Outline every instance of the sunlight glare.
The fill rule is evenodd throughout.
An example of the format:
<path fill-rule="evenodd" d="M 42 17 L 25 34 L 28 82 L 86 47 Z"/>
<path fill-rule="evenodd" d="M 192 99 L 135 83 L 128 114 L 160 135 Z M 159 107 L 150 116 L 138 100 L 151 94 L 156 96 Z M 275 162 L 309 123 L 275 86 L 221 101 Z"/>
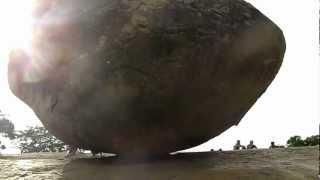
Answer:
<path fill-rule="evenodd" d="M 11 49 L 18 48 L 29 50 L 30 46 L 31 39 L 32 33 L 32 29 L 33 23 L 32 12 L 34 0 L 3 0 L 0 7 L 0 22 L 2 23 L 2 27 L 0 29 L 0 36 L 2 40 L 0 42 L 0 51 L 2 55 L 8 54 Z"/>

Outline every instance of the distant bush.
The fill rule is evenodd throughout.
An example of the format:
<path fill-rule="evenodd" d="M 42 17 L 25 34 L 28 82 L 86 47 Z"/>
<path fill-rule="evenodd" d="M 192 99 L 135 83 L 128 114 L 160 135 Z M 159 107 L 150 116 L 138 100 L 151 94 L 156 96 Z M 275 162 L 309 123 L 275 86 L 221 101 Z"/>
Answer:
<path fill-rule="evenodd" d="M 1 151 L 2 150 L 6 149 L 6 146 L 5 145 L 1 145 L 0 147 Z M 0 143 L 1 144 L 1 140 Z"/>
<path fill-rule="evenodd" d="M 310 146 L 314 146 L 319 145 L 320 141 L 319 140 L 319 135 L 315 135 L 313 136 L 308 137 L 304 140 L 300 137 L 302 136 L 294 136 L 290 137 L 288 141 L 287 142 L 288 147 L 293 147 Z"/>
<path fill-rule="evenodd" d="M 8 138 L 13 139 L 15 138 L 14 129 L 15 131 L 14 125 L 11 121 L 4 117 L 1 117 L 0 115 L 0 134 L 2 134 L 6 137 L 10 137 Z"/>
<path fill-rule="evenodd" d="M 20 150 L 24 153 L 27 152 L 59 152 L 64 151 L 66 150 L 65 145 L 64 143 L 51 134 L 43 127 L 38 126 L 36 127 L 29 127 L 28 129 L 21 131 L 15 131 L 15 128 L 13 123 L 0 111 L 0 135 L 4 135 L 2 136 L 12 139 L 10 140 L 16 139 L 19 145 Z M 7 147 L 0 142 L 0 150 L 2 150 L 6 148 Z"/>
<path fill-rule="evenodd" d="M 8 119 L 7 119 L 5 115 L 0 111 L 0 135 L 5 136 L 3 137 L 7 137 L 11 139 L 14 139 L 15 135 L 14 134 L 14 124 Z M 0 140 L 0 150 L 2 150 L 6 149 L 6 147 Z"/>
<path fill-rule="evenodd" d="M 308 137 L 304 140 L 305 144 L 305 145 L 310 146 L 315 146 L 320 144 L 320 136 L 319 135 L 315 135 L 315 136 Z"/>

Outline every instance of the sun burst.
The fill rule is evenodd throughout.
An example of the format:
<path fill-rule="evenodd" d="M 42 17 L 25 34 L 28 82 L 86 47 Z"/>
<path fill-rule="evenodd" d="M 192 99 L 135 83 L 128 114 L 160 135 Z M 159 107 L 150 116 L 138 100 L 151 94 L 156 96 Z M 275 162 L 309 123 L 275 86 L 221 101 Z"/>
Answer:
<path fill-rule="evenodd" d="M 32 35 L 32 28 L 33 24 L 32 11 L 34 4 L 35 0 L 2 0 L 0 8 L 0 20 L 1 24 L 0 31 L 0 35 L 1 39 L 0 44 L 0 49 L 1 53 L 7 54 L 11 49 L 19 48 L 24 49 L 29 49 Z"/>

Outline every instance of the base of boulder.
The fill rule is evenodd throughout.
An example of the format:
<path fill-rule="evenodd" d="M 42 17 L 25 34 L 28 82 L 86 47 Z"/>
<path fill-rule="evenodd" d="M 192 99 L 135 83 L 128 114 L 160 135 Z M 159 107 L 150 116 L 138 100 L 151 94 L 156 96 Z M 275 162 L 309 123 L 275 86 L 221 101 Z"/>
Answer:
<path fill-rule="evenodd" d="M 63 154 L 25 154 L 21 156 L 11 157 L 0 157 L 0 166 L 1 168 L 0 179 L 18 179 L 22 177 L 25 179 L 54 179 L 77 180 L 99 180 L 103 179 L 114 180 L 166 180 L 170 179 L 179 180 L 245 180 L 251 179 L 258 180 L 311 180 L 316 179 L 319 165 L 318 159 L 319 155 L 319 146 L 313 147 L 275 149 L 271 150 L 267 149 L 236 151 L 189 153 L 183 153 L 165 157 L 159 160 L 136 160 L 120 159 L 116 157 L 92 158 L 90 155 L 80 154 L 72 160 L 67 160 L 63 158 Z"/>

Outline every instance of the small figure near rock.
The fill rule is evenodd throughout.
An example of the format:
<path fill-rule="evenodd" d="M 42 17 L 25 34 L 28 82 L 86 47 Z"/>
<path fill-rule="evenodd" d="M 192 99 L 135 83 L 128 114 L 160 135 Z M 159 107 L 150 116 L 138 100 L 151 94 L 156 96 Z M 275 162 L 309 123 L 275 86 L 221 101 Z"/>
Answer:
<path fill-rule="evenodd" d="M 257 148 L 256 144 L 255 146 L 252 139 L 248 145 L 247 144 L 247 149 L 257 149 Z"/>
<path fill-rule="evenodd" d="M 236 144 L 233 146 L 233 150 L 237 150 L 246 149 L 246 147 L 245 146 L 240 144 L 240 140 L 237 140 Z"/>
<path fill-rule="evenodd" d="M 222 149 L 221 148 L 217 151 L 222 152 Z"/>
<path fill-rule="evenodd" d="M 281 148 L 285 148 L 285 146 L 279 145 L 274 145 L 276 144 L 272 141 L 270 146 L 269 149 Z"/>
<path fill-rule="evenodd" d="M 70 158 L 74 156 L 75 156 L 76 153 L 78 149 L 78 147 L 72 145 L 68 145 L 67 147 L 67 151 L 68 151 L 66 156 L 64 157 L 66 158 Z"/>
<path fill-rule="evenodd" d="M 96 156 L 98 153 L 101 159 L 102 156 L 102 152 L 97 151 L 93 150 L 91 150 L 92 156 L 95 157 L 96 157 Z"/>

